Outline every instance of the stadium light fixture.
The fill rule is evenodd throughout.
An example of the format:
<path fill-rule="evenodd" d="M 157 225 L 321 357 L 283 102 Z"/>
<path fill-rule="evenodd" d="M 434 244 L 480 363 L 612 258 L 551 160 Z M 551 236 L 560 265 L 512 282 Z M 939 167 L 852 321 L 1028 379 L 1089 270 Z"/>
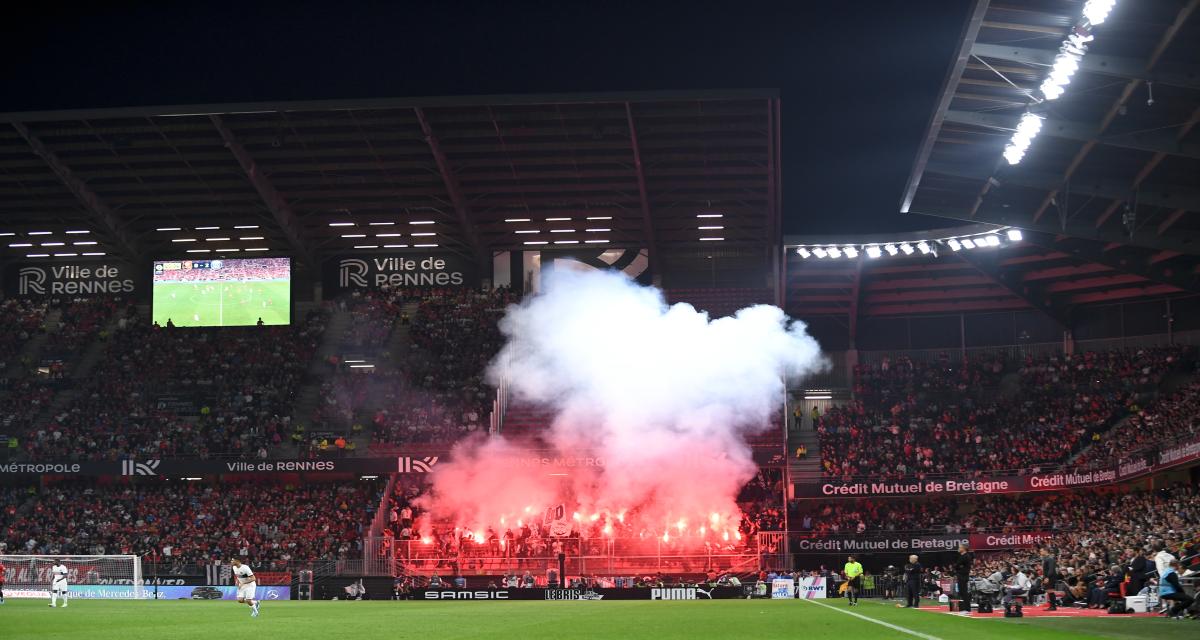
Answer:
<path fill-rule="evenodd" d="M 208 249 L 190 249 L 192 250 L 187 250 L 187 253 L 208 253 L 212 251 Z"/>
<path fill-rule="evenodd" d="M 412 225 L 426 225 L 435 224 L 435 221 L 431 220 L 422 220 L 418 221 L 410 221 L 409 224 Z"/>
<path fill-rule="evenodd" d="M 365 238 L 367 234 L 342 234 L 341 237 L 344 238 Z"/>
<path fill-rule="evenodd" d="M 68 253 L 55 253 L 54 256 L 57 257 L 77 257 L 79 253 L 70 252 Z"/>
<path fill-rule="evenodd" d="M 597 233 L 602 232 L 610 232 L 612 228 L 586 228 L 585 232 Z"/>
<path fill-rule="evenodd" d="M 1009 143 L 1006 147 L 1003 155 L 1010 165 L 1016 165 L 1022 160 L 1032 141 L 1036 137 L 1042 126 L 1042 118 L 1032 113 L 1026 113 L 1022 117 Z"/>
<path fill-rule="evenodd" d="M 976 247 L 975 242 L 970 238 L 962 238 L 961 243 L 962 247 L 968 249 L 972 249 Z"/>
<path fill-rule="evenodd" d="M 1115 5 L 1115 0 L 1088 0 L 1083 9 L 1083 15 L 1088 21 L 1093 26 L 1101 24 L 1106 20 L 1109 14 Z"/>
<path fill-rule="evenodd" d="M 399 233 L 378 233 L 374 235 L 379 238 L 390 237 L 402 237 L 403 234 Z"/>
<path fill-rule="evenodd" d="M 702 214 L 698 214 L 696 218 L 723 218 L 724 214 L 720 213 L 706 213 Z"/>
<path fill-rule="evenodd" d="M 919 251 L 922 255 L 926 255 L 930 253 L 931 249 L 930 245 L 926 241 L 922 240 L 916 246 Z"/>
<path fill-rule="evenodd" d="M 245 236 L 238 239 L 244 241 L 249 241 L 264 240 L 264 237 L 260 236 Z"/>
<path fill-rule="evenodd" d="M 408 248 L 409 244 L 387 244 L 383 246 L 385 247 L 383 248 Z"/>
<path fill-rule="evenodd" d="M 238 248 L 219 248 L 221 249 L 216 249 L 216 252 L 220 253 L 227 252 L 238 252 L 241 250 Z"/>
<path fill-rule="evenodd" d="M 962 247 L 962 245 L 956 238 L 952 238 L 947 241 L 948 246 L 955 252 L 959 251 Z"/>
<path fill-rule="evenodd" d="M 573 233 L 577 231 L 574 229 L 550 229 L 549 232 L 552 233 Z"/>
<path fill-rule="evenodd" d="M 44 247 L 51 247 L 64 246 L 64 242 L 44 242 L 39 244 Z"/>
<path fill-rule="evenodd" d="M 69 235 L 81 235 L 88 234 L 91 232 L 87 230 L 68 230 L 64 232 Z"/>
<path fill-rule="evenodd" d="M 414 244 L 413 246 L 417 248 L 434 248 L 440 246 L 436 243 L 426 243 L 424 244 Z"/>
<path fill-rule="evenodd" d="M 237 229 L 258 229 L 260 225 L 236 225 L 232 228 Z"/>
<path fill-rule="evenodd" d="M 595 244 L 606 243 L 611 242 L 607 239 L 591 239 L 583 241 L 587 244 Z"/>
<path fill-rule="evenodd" d="M 698 239 L 701 241 L 723 241 L 725 237 L 702 237 Z"/>
<path fill-rule="evenodd" d="M 20 248 L 31 247 L 34 245 L 31 243 L 10 243 L 8 246 L 11 248 Z"/>
<path fill-rule="evenodd" d="M 199 477 L 198 477 L 184 477 L 180 480 L 187 481 L 199 481 L 203 479 Z"/>
<path fill-rule="evenodd" d="M 804 259 L 810 258 L 811 252 L 807 248 L 803 247 L 797 247 L 796 253 Z"/>
<path fill-rule="evenodd" d="M 199 241 L 195 238 L 178 238 L 176 239 L 172 239 L 172 243 L 185 243 L 195 242 Z"/>
<path fill-rule="evenodd" d="M 542 231 L 538 230 L 516 230 L 515 233 L 518 234 L 538 234 Z"/>
<path fill-rule="evenodd" d="M 545 220 L 549 222 L 555 222 L 570 221 L 573 219 L 569 217 L 549 217 Z"/>
<path fill-rule="evenodd" d="M 351 222 L 332 222 L 327 225 L 333 227 L 340 227 L 355 226 L 355 223 Z"/>
<path fill-rule="evenodd" d="M 831 259 L 836 259 L 841 257 L 841 251 L 835 246 L 831 246 L 826 249 L 826 252 Z"/>
<path fill-rule="evenodd" d="M 812 251 L 813 255 L 815 255 L 818 259 L 822 259 L 826 257 L 827 253 L 824 248 L 818 247 L 814 247 Z"/>
<path fill-rule="evenodd" d="M 527 245 L 544 245 L 548 244 L 548 241 L 526 241 L 522 244 Z"/>
<path fill-rule="evenodd" d="M 160 228 L 156 228 L 156 231 L 162 232 L 181 231 L 181 227 L 164 227 Z"/>
<path fill-rule="evenodd" d="M 912 245 L 906 242 L 899 245 L 900 250 L 907 255 L 910 255 L 915 251 Z"/>
<path fill-rule="evenodd" d="M 597 220 L 612 220 L 612 216 L 589 216 L 585 219 L 590 221 Z"/>
<path fill-rule="evenodd" d="M 0 237 L 9 237 L 17 235 L 13 232 L 0 232 Z"/>
<path fill-rule="evenodd" d="M 218 226 L 204 226 L 200 227 L 195 227 L 195 230 L 218 230 L 221 228 Z"/>
<path fill-rule="evenodd" d="M 33 253 L 31 254 L 26 254 L 26 258 L 31 258 L 50 257 L 50 254 L 42 253 Z"/>
<path fill-rule="evenodd" d="M 503 221 L 510 223 L 515 223 L 530 222 L 530 218 L 508 218 Z"/>
<path fill-rule="evenodd" d="M 1012 228 L 1007 231 L 1007 237 L 1009 241 L 1014 242 L 1019 242 L 1023 240 L 1023 235 L 1020 229 Z"/>
<path fill-rule="evenodd" d="M 84 256 L 103 256 L 107 254 L 104 252 L 85 252 L 81 254 Z"/>
<path fill-rule="evenodd" d="M 983 238 L 985 244 L 990 247 L 997 247 L 1001 245 L 1001 240 L 999 236 L 995 234 L 989 234 Z"/>
<path fill-rule="evenodd" d="M 32 231 L 27 233 L 29 234 L 27 235 L 34 236 L 46 235 L 50 235 L 53 233 L 50 231 Z"/>
<path fill-rule="evenodd" d="M 434 232 L 421 232 L 417 233 L 411 233 L 412 236 L 417 237 L 423 237 L 434 236 L 438 235 Z"/>
<path fill-rule="evenodd" d="M 354 248 L 357 249 L 377 249 L 379 245 L 355 245 Z"/>
<path fill-rule="evenodd" d="M 847 258 L 854 259 L 858 257 L 859 253 L 858 249 L 852 246 L 847 246 L 842 249 Z"/>
<path fill-rule="evenodd" d="M 577 240 L 563 240 L 559 241 L 554 241 L 554 244 L 557 245 L 574 244 L 578 244 L 580 242 Z"/>
<path fill-rule="evenodd" d="M 884 250 L 891 256 L 896 256 L 899 251 L 895 245 L 890 243 L 883 246 Z"/>
<path fill-rule="evenodd" d="M 256 247 L 254 248 L 247 248 L 243 249 L 243 251 L 248 252 L 254 252 L 267 251 L 270 249 L 266 247 Z"/>
<path fill-rule="evenodd" d="M 232 239 L 229 237 L 212 237 L 204 239 L 208 242 L 214 242 L 229 241 Z"/>
<path fill-rule="evenodd" d="M 380 222 L 370 222 L 368 226 L 390 226 L 395 225 L 395 222 L 382 221 Z"/>
<path fill-rule="evenodd" d="M 882 252 L 881 248 L 877 245 L 871 245 L 866 248 L 866 252 L 869 258 L 876 259 L 882 256 Z"/>

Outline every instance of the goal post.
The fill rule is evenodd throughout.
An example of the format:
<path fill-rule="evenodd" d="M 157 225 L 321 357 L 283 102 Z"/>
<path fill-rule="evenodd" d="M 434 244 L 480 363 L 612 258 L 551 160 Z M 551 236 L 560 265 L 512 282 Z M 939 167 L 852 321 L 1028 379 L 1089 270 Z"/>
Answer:
<path fill-rule="evenodd" d="M 146 595 L 140 557 L 135 555 L 0 555 L 0 563 L 5 569 L 5 597 L 48 598 L 52 580 L 51 568 L 59 562 L 67 567 L 69 591 L 72 598 L 98 599 L 145 599 Z"/>

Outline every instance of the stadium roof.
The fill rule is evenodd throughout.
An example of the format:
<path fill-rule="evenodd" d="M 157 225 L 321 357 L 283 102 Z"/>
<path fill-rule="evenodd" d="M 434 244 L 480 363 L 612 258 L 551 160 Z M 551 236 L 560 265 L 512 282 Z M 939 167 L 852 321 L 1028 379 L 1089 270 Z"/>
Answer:
<path fill-rule="evenodd" d="M 1080 305 L 1200 293 L 1200 184 L 1200 135 L 1195 126 L 1200 117 L 1200 21 L 1195 16 L 1200 0 L 1119 2 L 1109 19 L 1095 28 L 1095 38 L 1063 96 L 1054 101 L 1037 99 L 1050 62 L 1082 12 L 1083 2 L 1016 0 L 1002 4 L 976 1 L 903 197 L 901 211 L 957 221 L 965 227 L 890 236 L 786 237 L 786 308 L 795 317 L 838 316 L 846 319 L 852 337 L 859 317 L 1038 309 L 1067 327 Z M 803 259 L 795 247 L 915 243 L 928 240 L 937 253 L 844 259 Z M 1044 126 L 1019 164 L 1009 165 L 1002 154 L 1026 110 L 1044 116 Z M 1021 229 L 1024 240 L 982 249 L 953 251 L 945 241 L 950 238 L 1004 231 L 1013 227 Z M 1152 81 L 1154 101 L 1148 104 Z"/>
<path fill-rule="evenodd" d="M 30 254 L 100 252 L 135 259 L 192 252 L 238 256 L 249 249 L 291 254 L 312 265 L 322 255 L 362 250 L 436 246 L 486 261 L 494 250 L 564 248 L 572 246 L 651 247 L 651 252 L 721 247 L 757 250 L 779 245 L 779 99 L 772 90 L 713 91 L 391 99 L 120 108 L 0 114 L 0 251 L 0 260 L 22 259 Z"/>

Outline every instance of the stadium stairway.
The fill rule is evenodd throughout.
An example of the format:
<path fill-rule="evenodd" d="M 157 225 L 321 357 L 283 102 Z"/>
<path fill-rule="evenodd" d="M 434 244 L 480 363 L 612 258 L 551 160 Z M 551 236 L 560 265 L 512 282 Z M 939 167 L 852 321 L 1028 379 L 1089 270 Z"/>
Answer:
<path fill-rule="evenodd" d="M 794 430 L 789 433 L 788 442 L 788 464 L 789 476 L 793 482 L 819 478 L 821 473 L 821 453 L 819 436 L 811 426 L 811 419 L 805 421 L 805 427 L 799 430 Z M 805 458 L 799 460 L 794 453 L 802 443 L 807 449 L 807 454 Z"/>
<path fill-rule="evenodd" d="M 45 331 L 39 332 L 25 343 L 14 359 L 10 360 L 6 373 L 10 380 L 15 381 L 25 378 L 32 373 L 33 366 L 39 362 L 43 348 L 53 335 L 60 329 L 62 312 L 60 308 L 52 308 L 45 314 L 42 325 Z"/>

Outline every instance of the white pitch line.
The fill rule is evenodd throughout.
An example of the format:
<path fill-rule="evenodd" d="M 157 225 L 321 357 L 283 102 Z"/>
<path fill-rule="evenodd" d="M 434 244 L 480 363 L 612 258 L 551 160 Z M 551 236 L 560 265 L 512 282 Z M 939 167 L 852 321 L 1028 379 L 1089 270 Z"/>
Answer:
<path fill-rule="evenodd" d="M 827 608 L 834 611 L 845 614 L 898 631 L 907 634 L 927 640 L 942 640 L 941 638 L 903 627 L 844 609 L 820 602 L 815 599 L 808 599 L 802 598 L 799 600 Z"/>

